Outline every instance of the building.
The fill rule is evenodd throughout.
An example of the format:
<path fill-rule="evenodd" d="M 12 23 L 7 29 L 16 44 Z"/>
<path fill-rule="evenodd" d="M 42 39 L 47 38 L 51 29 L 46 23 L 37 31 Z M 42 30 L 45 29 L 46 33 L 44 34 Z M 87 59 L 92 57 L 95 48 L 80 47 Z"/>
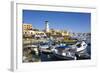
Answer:
<path fill-rule="evenodd" d="M 32 24 L 23 24 L 23 30 L 32 30 Z"/>
<path fill-rule="evenodd" d="M 31 37 L 35 36 L 44 37 L 42 36 L 47 37 L 45 36 L 49 37 L 51 36 L 54 37 L 67 37 L 72 35 L 67 31 L 63 30 L 59 30 L 51 29 L 50 30 L 48 21 L 45 21 L 45 32 L 38 29 L 32 27 L 32 24 L 23 24 L 23 35 L 26 36 Z"/>
<path fill-rule="evenodd" d="M 31 37 L 30 32 L 31 29 L 32 31 L 32 24 L 23 24 L 23 37 Z"/>
<path fill-rule="evenodd" d="M 49 32 L 49 22 L 47 21 L 45 21 L 45 31 L 48 32 Z"/>

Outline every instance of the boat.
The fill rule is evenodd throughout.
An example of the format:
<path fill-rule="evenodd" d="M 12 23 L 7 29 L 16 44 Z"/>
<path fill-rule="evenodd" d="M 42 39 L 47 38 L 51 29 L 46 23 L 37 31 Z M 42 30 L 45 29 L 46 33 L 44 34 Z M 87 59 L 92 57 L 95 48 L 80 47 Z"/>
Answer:
<path fill-rule="evenodd" d="M 87 47 L 88 45 L 84 42 L 86 41 L 82 41 L 81 43 L 76 45 L 77 49 L 76 47 L 76 53 L 77 59 L 90 59 L 90 56 L 87 52 Z"/>
<path fill-rule="evenodd" d="M 75 50 L 78 52 L 82 51 L 86 49 L 87 45 L 84 40 L 83 42 L 82 40 L 82 42 L 76 44 L 77 49 Z"/>
<path fill-rule="evenodd" d="M 86 47 L 87 49 L 87 43 L 86 45 L 85 41 L 80 41 L 82 42 L 77 42 L 76 44 L 72 45 L 72 47 L 68 46 L 61 45 L 56 47 L 53 49 L 53 53 L 56 58 L 67 60 L 71 60 L 82 59 L 89 59 L 90 57 L 90 56 L 87 52 Z M 73 46 L 74 46 L 75 47 L 73 47 Z"/>
<path fill-rule="evenodd" d="M 55 47 L 54 51 L 53 52 L 54 56 L 59 59 L 66 60 L 74 60 L 75 58 L 75 53 L 71 51 L 69 51 L 70 49 L 70 47 L 66 46 L 58 46 L 60 47 Z"/>
<path fill-rule="evenodd" d="M 50 43 L 41 43 L 39 46 L 39 51 L 43 53 L 47 53 L 47 54 L 52 52 L 51 49 L 50 45 L 48 44 Z"/>

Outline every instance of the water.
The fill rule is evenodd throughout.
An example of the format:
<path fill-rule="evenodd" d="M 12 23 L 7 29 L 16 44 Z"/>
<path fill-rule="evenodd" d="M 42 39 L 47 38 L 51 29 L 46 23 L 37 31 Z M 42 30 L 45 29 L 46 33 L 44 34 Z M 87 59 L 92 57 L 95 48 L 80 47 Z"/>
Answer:
<path fill-rule="evenodd" d="M 50 54 L 41 53 L 40 57 L 41 59 L 41 61 L 60 61 L 65 60 L 67 59 L 62 59 L 55 57 L 52 53 Z M 89 44 L 86 49 L 88 54 L 90 55 L 91 58 L 91 56 L 91 46 Z M 82 60 L 83 59 L 84 61 L 85 58 L 77 58 L 79 59 L 77 60 Z M 90 58 L 86 58 L 87 59 L 91 59 Z"/>
<path fill-rule="evenodd" d="M 89 44 L 86 49 L 87 49 L 87 52 L 90 56 L 91 54 L 91 46 Z"/>
<path fill-rule="evenodd" d="M 40 58 L 42 62 L 47 61 L 63 61 L 65 59 L 61 59 L 54 56 L 53 54 L 49 54 L 41 53 L 41 54 Z"/>
<path fill-rule="evenodd" d="M 58 58 L 52 53 L 50 53 L 40 52 L 40 55 L 38 56 L 40 61 L 42 62 L 47 61 L 61 61 L 65 60 L 68 61 L 65 59 Z M 89 43 L 86 49 L 87 51 L 87 52 L 90 56 L 91 58 L 91 45 Z M 78 58 L 78 60 L 84 60 L 84 58 Z M 62 47 L 63 48 L 66 46 Z M 87 57 L 86 59 L 88 59 Z M 90 58 L 89 57 L 89 59 L 90 59 Z"/>

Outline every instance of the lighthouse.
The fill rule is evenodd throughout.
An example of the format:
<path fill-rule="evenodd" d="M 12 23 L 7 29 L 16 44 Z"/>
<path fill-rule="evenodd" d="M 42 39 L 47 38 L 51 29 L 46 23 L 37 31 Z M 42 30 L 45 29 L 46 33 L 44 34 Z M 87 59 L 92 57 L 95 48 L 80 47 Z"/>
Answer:
<path fill-rule="evenodd" d="M 45 21 L 45 31 L 48 32 L 49 32 L 49 25 L 48 21 Z"/>

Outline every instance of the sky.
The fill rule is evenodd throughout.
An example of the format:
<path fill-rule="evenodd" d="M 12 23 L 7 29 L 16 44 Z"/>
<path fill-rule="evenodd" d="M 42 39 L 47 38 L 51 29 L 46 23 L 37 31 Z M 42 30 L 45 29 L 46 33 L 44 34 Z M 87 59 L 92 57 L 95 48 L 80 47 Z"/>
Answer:
<path fill-rule="evenodd" d="M 33 28 L 38 28 L 36 29 L 44 30 L 45 28 L 45 21 L 48 21 L 49 23 L 50 30 L 51 29 L 64 30 L 72 32 L 79 32 L 77 33 L 82 32 L 91 32 L 91 13 L 84 13 L 80 12 L 82 13 L 76 12 L 63 12 L 49 11 L 43 11 L 29 10 L 23 10 L 23 23 L 27 23 L 25 24 L 29 23 L 27 24 L 32 24 Z"/>

